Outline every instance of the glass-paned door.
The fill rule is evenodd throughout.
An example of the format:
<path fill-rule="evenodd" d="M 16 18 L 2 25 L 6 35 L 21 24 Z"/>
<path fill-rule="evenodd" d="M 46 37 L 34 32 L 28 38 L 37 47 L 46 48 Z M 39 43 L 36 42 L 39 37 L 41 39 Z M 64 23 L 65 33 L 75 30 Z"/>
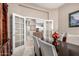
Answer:
<path fill-rule="evenodd" d="M 36 30 L 36 20 L 31 18 L 26 18 L 26 30 L 27 34 L 26 32 L 27 38 L 28 39 L 32 39 L 33 32 L 37 31 Z"/>
<path fill-rule="evenodd" d="M 13 19 L 12 24 L 12 28 L 13 32 L 12 30 L 12 36 L 13 46 L 13 50 L 18 47 L 24 45 L 26 41 L 26 31 L 25 20 L 26 22 L 25 17 L 18 15 L 14 13 L 13 14 Z"/>
<path fill-rule="evenodd" d="M 50 41 L 52 37 L 53 27 L 53 20 L 44 20 L 44 37 L 46 41 Z"/>

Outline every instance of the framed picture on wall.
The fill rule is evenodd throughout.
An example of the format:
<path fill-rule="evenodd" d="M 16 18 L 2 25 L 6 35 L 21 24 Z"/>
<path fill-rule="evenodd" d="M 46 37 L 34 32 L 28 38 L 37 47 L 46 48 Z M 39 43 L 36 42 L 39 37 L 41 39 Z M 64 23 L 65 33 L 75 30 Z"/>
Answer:
<path fill-rule="evenodd" d="M 69 14 L 69 27 L 79 27 L 79 10 L 74 12 L 73 12 Z"/>

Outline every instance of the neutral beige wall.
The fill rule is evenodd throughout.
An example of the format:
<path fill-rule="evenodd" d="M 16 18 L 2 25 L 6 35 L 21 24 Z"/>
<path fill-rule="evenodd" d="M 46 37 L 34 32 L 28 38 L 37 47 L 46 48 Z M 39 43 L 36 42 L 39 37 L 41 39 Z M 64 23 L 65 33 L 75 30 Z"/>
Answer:
<path fill-rule="evenodd" d="M 19 6 L 18 2 L 17 4 L 8 4 L 8 10 L 10 15 L 12 15 L 12 13 L 16 13 L 21 15 L 26 16 L 38 18 L 44 19 L 48 19 L 48 13 L 41 11 L 29 8 L 25 7 Z"/>
<path fill-rule="evenodd" d="M 58 31 L 58 13 L 59 13 L 57 8 L 55 9 L 53 9 L 49 11 L 49 20 L 54 20 L 54 24 L 53 25 L 54 29 L 52 30 L 57 31 Z"/>
<path fill-rule="evenodd" d="M 71 3 L 70 4 L 66 4 L 59 8 L 59 13 L 58 18 L 59 16 L 58 24 L 58 28 L 60 33 L 67 32 L 71 34 L 79 34 L 79 27 L 75 27 L 71 28 L 69 26 L 69 13 L 79 10 L 79 2 L 78 4 L 76 3 L 77 4 Z"/>
<path fill-rule="evenodd" d="M 11 22 L 12 18 L 11 20 L 12 13 L 21 14 L 19 15 L 32 17 L 44 19 L 48 19 L 48 14 L 49 13 L 38 10 L 33 9 L 25 7 L 19 6 L 19 4 L 8 4 L 8 20 L 9 18 L 8 22 L 9 20 L 8 27 L 9 27 L 8 30 L 9 28 L 8 33 L 10 39 L 10 26 L 11 28 L 10 24 L 11 26 Z"/>

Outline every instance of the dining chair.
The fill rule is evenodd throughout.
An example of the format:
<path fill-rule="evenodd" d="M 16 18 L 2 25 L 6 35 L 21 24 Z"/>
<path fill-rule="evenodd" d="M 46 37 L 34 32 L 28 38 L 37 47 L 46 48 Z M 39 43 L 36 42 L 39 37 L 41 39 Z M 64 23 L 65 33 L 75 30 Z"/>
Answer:
<path fill-rule="evenodd" d="M 67 35 L 67 33 L 63 33 L 61 34 L 60 35 L 59 41 L 60 40 L 61 41 L 65 41 L 63 40 L 67 38 L 65 38 Z"/>
<path fill-rule="evenodd" d="M 38 39 L 38 40 L 40 47 L 42 55 L 43 56 L 58 56 L 55 46 L 42 40 Z"/>
<path fill-rule="evenodd" d="M 36 56 L 40 56 L 40 52 L 39 47 L 38 38 L 37 37 L 33 35 L 34 45 L 34 49 Z"/>

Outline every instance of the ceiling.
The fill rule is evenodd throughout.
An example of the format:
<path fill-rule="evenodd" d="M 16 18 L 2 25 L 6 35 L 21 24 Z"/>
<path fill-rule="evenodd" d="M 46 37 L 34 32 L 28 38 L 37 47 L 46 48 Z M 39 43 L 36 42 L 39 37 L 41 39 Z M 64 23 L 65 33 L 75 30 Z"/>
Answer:
<path fill-rule="evenodd" d="M 42 8 L 47 9 L 51 9 L 58 8 L 63 5 L 65 4 L 63 3 L 30 3 L 30 5 Z"/>

